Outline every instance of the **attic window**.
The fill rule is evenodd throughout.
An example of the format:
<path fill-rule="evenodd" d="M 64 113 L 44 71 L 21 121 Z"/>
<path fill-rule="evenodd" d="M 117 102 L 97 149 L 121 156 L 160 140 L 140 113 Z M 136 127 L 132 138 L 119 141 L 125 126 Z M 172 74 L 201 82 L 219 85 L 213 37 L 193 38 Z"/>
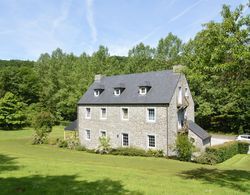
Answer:
<path fill-rule="evenodd" d="M 115 89 L 114 90 L 114 94 L 115 96 L 119 96 L 121 93 L 121 89 L 117 88 Z"/>
<path fill-rule="evenodd" d="M 146 95 L 147 91 L 147 87 L 140 87 L 139 90 L 139 94 L 142 95 Z"/>
<path fill-rule="evenodd" d="M 96 89 L 94 91 L 94 96 L 97 97 L 100 95 L 100 90 Z"/>

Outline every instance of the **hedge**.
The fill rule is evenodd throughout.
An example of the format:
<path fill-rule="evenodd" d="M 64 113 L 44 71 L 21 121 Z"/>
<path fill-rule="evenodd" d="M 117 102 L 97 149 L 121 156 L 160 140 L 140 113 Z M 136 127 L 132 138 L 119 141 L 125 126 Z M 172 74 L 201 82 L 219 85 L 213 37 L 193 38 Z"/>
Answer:
<path fill-rule="evenodd" d="M 245 142 L 241 142 L 233 141 L 231 142 L 227 142 L 223 144 L 206 148 L 205 153 L 204 153 L 200 156 L 196 158 L 196 162 L 204 164 L 213 164 L 220 163 L 232 157 L 237 154 L 247 154 L 249 147 L 249 143 Z"/>

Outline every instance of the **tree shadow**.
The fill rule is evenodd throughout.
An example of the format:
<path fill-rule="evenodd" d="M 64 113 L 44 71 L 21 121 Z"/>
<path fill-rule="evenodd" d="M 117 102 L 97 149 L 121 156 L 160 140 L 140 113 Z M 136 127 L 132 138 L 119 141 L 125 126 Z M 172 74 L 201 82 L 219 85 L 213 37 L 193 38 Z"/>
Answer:
<path fill-rule="evenodd" d="M 114 194 L 118 195 L 127 194 L 143 194 L 136 191 L 130 191 L 124 188 L 120 181 L 115 181 L 108 179 L 99 180 L 93 181 L 85 181 L 87 180 L 80 181 L 76 175 L 64 176 L 47 176 L 33 175 L 35 176 L 16 178 L 13 177 L 9 178 L 0 178 L 0 190 L 1 194 L 14 194 L 18 193 L 23 194 L 89 194 L 93 195 L 98 194 Z"/>
<path fill-rule="evenodd" d="M 19 169 L 19 166 L 17 166 L 15 160 L 17 158 L 11 157 L 10 157 L 7 155 L 0 154 L 0 173 L 6 171 L 11 171 Z"/>
<path fill-rule="evenodd" d="M 191 170 L 181 172 L 181 173 L 177 175 L 185 179 L 193 179 L 197 180 L 202 181 L 207 184 L 213 184 L 217 185 L 221 187 L 225 187 L 229 188 L 243 192 L 249 192 L 250 194 L 250 171 L 238 170 L 224 170 L 214 169 L 201 168 L 197 169 Z"/>

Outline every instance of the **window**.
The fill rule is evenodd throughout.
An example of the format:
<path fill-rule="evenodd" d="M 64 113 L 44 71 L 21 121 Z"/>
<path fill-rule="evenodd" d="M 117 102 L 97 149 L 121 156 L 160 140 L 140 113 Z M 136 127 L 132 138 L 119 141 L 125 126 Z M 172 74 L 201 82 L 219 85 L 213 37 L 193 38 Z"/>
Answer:
<path fill-rule="evenodd" d="M 101 130 L 100 133 L 100 137 L 106 137 L 106 131 L 105 130 Z"/>
<path fill-rule="evenodd" d="M 147 121 L 150 122 L 155 122 L 156 118 L 155 108 L 147 108 Z"/>
<path fill-rule="evenodd" d="M 100 118 L 103 119 L 107 119 L 107 109 L 105 108 L 101 108 L 100 114 Z"/>
<path fill-rule="evenodd" d="M 121 115 L 122 120 L 128 120 L 129 118 L 128 108 L 122 108 L 121 110 L 121 114 L 122 116 Z"/>
<path fill-rule="evenodd" d="M 91 139 L 90 130 L 88 129 L 85 130 L 86 135 L 85 136 L 86 140 L 90 140 Z"/>
<path fill-rule="evenodd" d="M 182 103 L 182 88 L 180 86 L 178 89 L 178 104 L 181 105 Z"/>
<path fill-rule="evenodd" d="M 188 88 L 186 86 L 185 91 L 185 97 L 188 97 Z"/>
<path fill-rule="evenodd" d="M 97 97 L 100 95 L 100 90 L 96 90 L 98 89 L 94 90 L 94 96 Z"/>
<path fill-rule="evenodd" d="M 86 119 L 90 119 L 91 117 L 91 108 L 86 108 L 85 111 L 85 117 Z"/>
<path fill-rule="evenodd" d="M 153 135 L 148 135 L 148 147 L 155 147 L 156 143 L 155 145 L 155 136 Z"/>
<path fill-rule="evenodd" d="M 139 94 L 142 95 L 146 95 L 147 92 L 147 88 L 145 87 L 140 87 L 139 90 Z"/>
<path fill-rule="evenodd" d="M 121 93 L 121 89 L 114 89 L 114 94 L 115 96 L 119 96 Z"/>
<path fill-rule="evenodd" d="M 129 141 L 128 134 L 127 133 L 123 133 L 122 136 L 122 146 L 129 146 Z"/>

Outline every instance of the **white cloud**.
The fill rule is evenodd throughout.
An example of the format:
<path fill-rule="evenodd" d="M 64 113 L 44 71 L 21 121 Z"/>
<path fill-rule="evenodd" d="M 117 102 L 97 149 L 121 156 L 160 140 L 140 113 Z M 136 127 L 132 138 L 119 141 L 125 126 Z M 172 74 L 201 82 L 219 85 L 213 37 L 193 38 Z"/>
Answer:
<path fill-rule="evenodd" d="M 87 10 L 86 15 L 88 24 L 90 28 L 91 32 L 92 39 L 94 43 L 97 41 L 97 32 L 94 19 L 93 4 L 94 0 L 86 0 Z"/>

